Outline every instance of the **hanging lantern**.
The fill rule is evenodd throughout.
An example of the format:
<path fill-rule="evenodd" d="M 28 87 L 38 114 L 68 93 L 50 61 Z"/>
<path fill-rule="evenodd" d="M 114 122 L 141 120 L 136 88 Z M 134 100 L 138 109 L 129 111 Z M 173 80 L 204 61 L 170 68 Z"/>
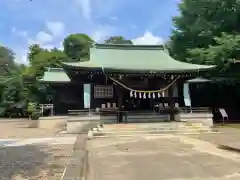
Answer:
<path fill-rule="evenodd" d="M 161 96 L 161 95 L 158 91 L 158 98 L 162 97 Z"/>
<path fill-rule="evenodd" d="M 133 93 L 134 92 L 130 91 L 130 97 L 133 97 Z"/>
<path fill-rule="evenodd" d="M 134 96 L 136 99 L 137 97 L 137 93 L 135 91 Z"/>
<path fill-rule="evenodd" d="M 144 92 L 143 97 L 143 99 L 146 99 L 146 94 Z"/>
<path fill-rule="evenodd" d="M 141 100 L 142 96 L 141 92 L 139 92 L 139 93 L 139 97 Z"/>
<path fill-rule="evenodd" d="M 153 93 L 152 96 L 153 99 L 155 99 L 155 93 Z"/>
<path fill-rule="evenodd" d="M 151 93 L 149 91 L 148 96 L 149 100 L 151 97 Z"/>

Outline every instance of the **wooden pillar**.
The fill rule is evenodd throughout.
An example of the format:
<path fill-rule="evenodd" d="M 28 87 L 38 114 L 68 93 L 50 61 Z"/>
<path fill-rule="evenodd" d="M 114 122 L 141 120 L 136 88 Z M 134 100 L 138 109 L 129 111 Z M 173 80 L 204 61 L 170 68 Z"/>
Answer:
<path fill-rule="evenodd" d="M 173 86 L 171 86 L 170 88 L 169 86 L 168 93 L 169 104 L 170 110 L 170 121 L 175 121 L 175 115 L 173 110 L 175 106 L 175 104 L 173 94 Z"/>
<path fill-rule="evenodd" d="M 123 99 L 122 94 L 122 90 L 121 86 L 117 85 L 118 100 L 118 108 L 117 117 L 117 121 L 118 123 L 122 122 L 123 119 L 121 111 L 124 110 L 122 108 L 123 102 L 122 101 Z"/>

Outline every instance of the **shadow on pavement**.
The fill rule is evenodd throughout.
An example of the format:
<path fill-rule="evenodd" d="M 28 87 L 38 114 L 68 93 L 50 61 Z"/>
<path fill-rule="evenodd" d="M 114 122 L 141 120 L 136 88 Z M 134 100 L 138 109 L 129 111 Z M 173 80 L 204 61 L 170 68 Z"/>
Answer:
<path fill-rule="evenodd" d="M 240 149 L 232 147 L 225 145 L 219 145 L 218 148 L 223 150 L 232 151 L 230 152 L 240 153 Z"/>

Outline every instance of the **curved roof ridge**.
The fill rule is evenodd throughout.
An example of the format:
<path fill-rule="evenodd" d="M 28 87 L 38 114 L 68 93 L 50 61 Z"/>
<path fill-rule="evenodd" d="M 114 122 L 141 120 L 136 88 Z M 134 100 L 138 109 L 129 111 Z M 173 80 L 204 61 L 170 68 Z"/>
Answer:
<path fill-rule="evenodd" d="M 132 49 L 141 50 L 163 50 L 165 49 L 163 45 L 142 45 L 126 44 L 94 44 L 93 48 L 102 49 L 120 49 L 129 50 L 127 49 L 134 50 Z"/>
<path fill-rule="evenodd" d="M 214 65 L 208 65 L 194 64 L 186 62 L 182 62 L 174 59 L 164 50 L 158 48 L 162 46 L 146 46 L 124 45 L 96 45 L 95 48 L 90 48 L 90 60 L 85 62 L 67 63 L 62 63 L 65 65 L 70 67 L 89 68 L 103 68 L 110 71 L 124 71 L 155 72 L 178 72 L 195 71 L 206 70 L 215 67 Z"/>

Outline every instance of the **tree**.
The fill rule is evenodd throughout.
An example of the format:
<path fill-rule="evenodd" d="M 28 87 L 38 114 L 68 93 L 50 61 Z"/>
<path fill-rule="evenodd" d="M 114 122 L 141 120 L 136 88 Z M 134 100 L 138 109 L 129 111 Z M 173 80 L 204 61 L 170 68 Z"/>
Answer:
<path fill-rule="evenodd" d="M 106 44 L 133 44 L 131 40 L 128 40 L 121 36 L 112 36 L 110 37 L 103 42 Z"/>
<path fill-rule="evenodd" d="M 240 31 L 239 21 L 240 13 L 240 0 L 201 0 L 197 1 L 193 0 L 183 0 L 179 5 L 180 15 L 173 19 L 174 24 L 174 28 L 173 32 L 171 36 L 170 49 L 171 54 L 177 59 L 184 61 L 188 61 L 196 63 L 216 63 L 216 60 L 211 61 L 205 59 L 205 60 L 201 57 L 197 60 L 201 50 L 212 46 L 219 45 L 216 39 L 222 35 L 222 31 L 230 35 L 237 35 Z M 197 55 L 197 57 L 193 56 Z M 195 52 L 198 51 L 198 53 Z"/>
<path fill-rule="evenodd" d="M 44 49 L 39 46 L 41 45 L 35 44 L 34 44 L 29 47 L 28 56 L 28 60 L 30 64 L 30 65 L 34 65 L 35 62 L 34 61 L 35 56 L 44 51 Z"/>
<path fill-rule="evenodd" d="M 210 45 L 206 48 L 197 48 L 189 50 L 189 53 L 194 57 L 203 63 L 207 64 L 208 62 L 213 63 L 219 66 L 220 67 L 231 64 L 234 59 L 239 59 L 240 57 L 240 33 L 236 35 L 231 35 L 224 33 L 219 37 L 215 37 L 213 38 L 216 43 L 216 45 Z"/>
<path fill-rule="evenodd" d="M 8 69 L 12 69 L 10 70 L 16 69 L 16 65 L 14 61 L 14 55 L 15 55 L 13 51 L 10 49 L 6 47 L 2 46 L 0 46 L 0 76 L 5 75 L 3 74 L 7 73 L 5 69 L 6 65 L 8 68 Z"/>
<path fill-rule="evenodd" d="M 63 45 L 64 47 L 64 53 L 69 57 L 68 61 L 73 61 L 71 62 L 78 61 L 82 61 L 89 60 L 89 49 L 94 41 L 87 35 L 85 34 L 72 34 L 68 36 L 64 39 Z"/>
<path fill-rule="evenodd" d="M 42 76 L 44 72 L 46 67 L 61 67 L 60 62 L 64 62 L 68 60 L 68 59 L 67 55 L 63 52 L 55 48 L 56 49 L 49 50 L 40 48 L 38 45 L 34 45 L 29 48 L 29 53 L 28 55 L 30 63 L 30 66 L 25 73 L 26 74 L 38 77 L 40 77 Z"/>

